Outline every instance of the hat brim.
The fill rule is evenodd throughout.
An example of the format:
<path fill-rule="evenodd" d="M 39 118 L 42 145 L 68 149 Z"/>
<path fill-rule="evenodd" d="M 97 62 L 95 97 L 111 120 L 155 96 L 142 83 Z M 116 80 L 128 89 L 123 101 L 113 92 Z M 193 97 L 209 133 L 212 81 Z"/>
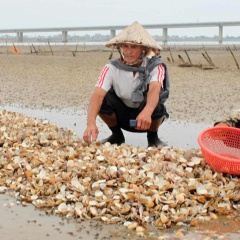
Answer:
<path fill-rule="evenodd" d="M 162 50 L 162 48 L 148 32 L 144 29 L 142 25 L 141 25 L 137 22 L 135 22 L 126 28 L 115 37 L 108 42 L 107 42 L 105 46 L 111 48 L 117 48 L 122 44 L 127 43 L 137 45 L 146 46 L 144 47 L 160 50 Z"/>

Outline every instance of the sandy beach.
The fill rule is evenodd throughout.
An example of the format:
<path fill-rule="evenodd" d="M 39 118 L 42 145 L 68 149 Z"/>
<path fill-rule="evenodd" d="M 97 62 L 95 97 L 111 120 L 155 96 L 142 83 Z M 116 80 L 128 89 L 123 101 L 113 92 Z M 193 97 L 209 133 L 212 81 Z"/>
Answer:
<path fill-rule="evenodd" d="M 102 46 L 79 46 L 74 57 L 75 46 L 52 46 L 52 51 L 46 46 L 36 47 L 38 54 L 30 52 L 30 48 L 25 46 L 18 46 L 19 54 L 12 54 L 12 47 L 0 46 L 0 81 L 1 85 L 0 104 L 1 108 L 10 110 L 16 108 L 19 112 L 38 110 L 47 115 L 51 112 L 71 111 L 80 112 L 81 117 L 74 119 L 69 128 L 78 126 L 78 135 L 81 137 L 85 128 L 87 106 L 92 92 L 102 67 L 109 61 L 110 51 Z M 170 97 L 166 103 L 170 118 L 170 122 L 166 126 L 173 129 L 179 122 L 185 123 L 186 135 L 182 134 L 179 138 L 172 135 L 172 142 L 177 148 L 177 143 L 187 137 L 188 128 L 194 129 L 194 126 L 210 127 L 216 121 L 226 116 L 234 109 L 239 108 L 240 104 L 239 94 L 240 90 L 240 71 L 230 51 L 224 46 L 165 46 L 162 52 L 162 61 L 167 64 L 170 77 L 171 88 Z M 47 232 L 42 235 L 49 239 L 56 239 L 60 237 L 64 239 L 85 239 L 86 235 L 90 239 L 104 239 L 104 235 L 109 239 L 127 239 L 121 235 L 113 237 L 113 228 L 100 225 L 102 236 L 96 235 L 101 231 L 97 229 L 91 236 L 88 231 L 92 229 L 91 224 L 83 227 L 82 236 L 76 229 L 76 223 L 67 223 L 57 217 L 52 223 L 52 227 L 46 226 Z M 31 231 L 24 231 L 26 226 L 27 230 L 30 222 L 39 218 L 39 212 L 32 218 L 34 210 L 28 210 L 29 214 L 22 224 L 13 220 L 21 218 L 23 208 L 20 204 L 17 211 L 12 207 L 18 204 L 10 198 L 3 195 L 0 208 L 11 226 L 21 230 L 10 234 L 6 237 L 7 224 L 0 222 L 0 236 L 6 240 L 14 239 L 17 232 L 19 240 L 34 239 L 29 236 L 35 232 L 33 226 Z M 240 238 L 235 229 L 221 233 L 224 239 L 235 239 Z M 240 65 L 240 46 L 230 46 L 236 60 Z M 60 235 L 57 224 L 71 227 L 71 232 L 64 228 Z M 207 53 L 212 61 L 212 65 L 202 56 Z M 100 137 L 107 133 L 105 128 L 100 124 L 100 128 L 104 129 Z M 113 52 L 113 58 L 118 57 L 118 52 Z M 123 226 L 117 226 L 117 231 L 122 231 Z M 133 236 L 130 230 L 127 234 L 129 238 Z M 37 226 L 35 229 L 44 229 L 41 222 L 41 227 Z M 40 213 L 41 217 L 47 221 L 48 216 L 43 217 Z M 201 132 L 195 129 L 196 135 Z M 14 219 L 13 214 L 19 215 Z"/>

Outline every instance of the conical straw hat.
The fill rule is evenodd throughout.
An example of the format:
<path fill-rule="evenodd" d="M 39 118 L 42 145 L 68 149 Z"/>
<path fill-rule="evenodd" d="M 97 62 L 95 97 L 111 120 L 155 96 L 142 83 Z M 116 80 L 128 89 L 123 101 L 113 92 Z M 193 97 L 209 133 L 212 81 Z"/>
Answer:
<path fill-rule="evenodd" d="M 106 47 L 113 48 L 117 48 L 118 45 L 124 43 L 130 43 L 138 45 L 147 46 L 145 47 L 156 49 L 162 49 L 161 47 L 149 33 L 144 29 L 142 25 L 141 26 L 138 22 L 134 22 L 134 23 L 127 27 L 115 37 L 112 39 L 107 43 L 106 42 Z"/>

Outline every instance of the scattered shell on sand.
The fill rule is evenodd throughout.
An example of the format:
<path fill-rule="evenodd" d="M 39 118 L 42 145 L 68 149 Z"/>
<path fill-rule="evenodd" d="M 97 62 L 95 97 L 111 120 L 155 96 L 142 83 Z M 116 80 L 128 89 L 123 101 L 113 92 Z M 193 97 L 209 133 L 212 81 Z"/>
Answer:
<path fill-rule="evenodd" d="M 53 124 L 24 116 L 20 114 L 3 110 L 0 114 L 0 193 L 13 192 L 15 197 L 19 199 L 24 206 L 31 203 L 36 207 L 69 218 L 76 218 L 80 220 L 96 219 L 108 223 L 122 222 L 128 229 L 134 229 L 139 233 L 143 233 L 149 223 L 159 229 L 168 228 L 174 225 L 186 225 L 196 226 L 201 221 L 218 218 L 218 214 L 228 214 L 240 207 L 239 201 L 240 197 L 240 185 L 238 177 L 220 173 L 213 170 L 204 160 L 199 149 L 188 150 L 169 148 L 147 148 L 124 145 L 119 146 L 115 145 L 95 143 L 88 146 L 71 131 L 60 128 Z"/>

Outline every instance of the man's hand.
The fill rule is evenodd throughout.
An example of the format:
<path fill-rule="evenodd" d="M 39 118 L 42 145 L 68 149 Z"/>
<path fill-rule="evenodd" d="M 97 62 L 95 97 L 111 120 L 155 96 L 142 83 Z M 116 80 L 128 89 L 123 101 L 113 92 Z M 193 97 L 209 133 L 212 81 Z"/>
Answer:
<path fill-rule="evenodd" d="M 88 109 L 87 126 L 87 127 L 83 135 L 83 139 L 89 144 L 92 142 L 96 141 L 97 137 L 99 132 L 96 123 L 96 119 L 98 114 L 103 100 L 106 94 L 106 91 L 100 88 L 96 87 L 91 97 Z"/>
<path fill-rule="evenodd" d="M 138 115 L 136 119 L 137 119 L 137 125 L 136 129 L 139 130 L 148 130 L 150 128 L 152 121 L 151 117 L 152 113 L 149 112 L 145 109 L 143 109 L 141 113 Z"/>
<path fill-rule="evenodd" d="M 83 135 L 83 137 L 84 141 L 88 143 L 89 144 L 96 141 L 99 132 L 97 127 L 96 124 L 91 124 L 89 127 L 88 125 Z"/>

